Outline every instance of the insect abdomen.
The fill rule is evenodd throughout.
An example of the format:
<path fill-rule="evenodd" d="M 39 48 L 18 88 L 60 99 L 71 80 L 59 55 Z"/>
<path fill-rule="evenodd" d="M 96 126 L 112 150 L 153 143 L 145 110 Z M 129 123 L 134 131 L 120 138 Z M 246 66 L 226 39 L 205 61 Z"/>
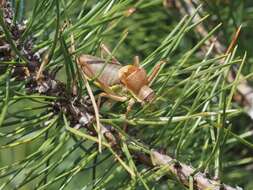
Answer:
<path fill-rule="evenodd" d="M 115 64 L 107 63 L 106 65 L 105 61 L 99 58 L 93 56 L 87 55 L 81 55 L 79 59 L 81 66 L 85 74 L 90 78 L 91 78 L 97 77 L 98 80 L 109 86 L 111 86 L 115 84 L 119 84 L 120 82 L 119 76 L 118 73 L 120 69 L 122 66 Z"/>

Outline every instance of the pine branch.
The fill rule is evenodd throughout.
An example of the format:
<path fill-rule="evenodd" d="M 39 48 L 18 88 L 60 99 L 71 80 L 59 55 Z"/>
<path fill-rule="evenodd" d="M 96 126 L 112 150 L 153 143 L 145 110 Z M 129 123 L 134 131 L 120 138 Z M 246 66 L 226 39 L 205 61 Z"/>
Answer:
<path fill-rule="evenodd" d="M 25 57 L 26 64 L 23 64 L 18 67 L 13 67 L 14 72 L 12 76 L 22 80 L 23 79 L 29 81 L 26 86 L 26 89 L 29 94 L 37 93 L 43 96 L 61 97 L 52 103 L 51 108 L 54 114 L 64 113 L 70 122 L 70 127 L 65 127 L 75 135 L 85 139 L 88 139 L 98 144 L 97 133 L 92 125 L 94 121 L 94 113 L 92 109 L 90 100 L 88 96 L 78 96 L 74 93 L 70 93 L 68 88 L 65 84 L 58 80 L 56 78 L 57 69 L 50 72 L 46 71 L 42 71 L 43 63 L 41 65 L 38 56 L 34 52 L 26 51 L 26 45 L 22 45 L 17 46 L 20 54 Z M 155 169 L 166 168 L 164 175 L 171 174 L 176 177 L 179 181 L 187 187 L 193 187 L 200 190 L 211 189 L 216 190 L 220 189 L 231 190 L 241 189 L 238 187 L 235 188 L 225 184 L 221 184 L 219 181 L 210 179 L 207 175 L 198 171 L 190 166 L 180 162 L 179 160 L 175 159 L 168 155 L 161 153 L 157 150 L 153 150 L 131 137 L 131 139 L 123 140 L 122 137 L 123 132 L 118 129 L 111 126 L 102 126 L 102 134 L 107 141 L 103 141 L 103 144 L 115 154 L 119 162 L 123 160 L 114 152 L 118 152 L 122 153 L 121 144 L 126 142 L 132 154 L 130 158 L 136 162 L 133 164 L 141 163 L 147 167 Z M 9 22 L 5 21 L 5 23 L 1 23 L 3 28 L 7 28 L 14 27 L 18 34 L 14 43 L 18 43 L 18 39 L 22 37 L 23 32 L 23 28 L 19 27 L 16 24 L 7 26 Z M 7 60 L 15 59 L 16 57 L 10 51 L 11 44 L 6 41 L 2 47 L 5 51 Z M 167 116 L 166 120 L 161 118 L 161 122 L 167 123 L 170 120 Z M 84 128 L 87 130 L 87 134 L 80 131 L 79 128 Z M 96 156 L 97 152 L 93 152 L 89 159 L 91 159 Z M 125 166 L 130 172 L 133 172 L 132 168 Z M 14 71 L 18 69 L 23 68 L 19 73 Z M 211 116 L 218 113 L 210 112 Z M 64 187 L 68 182 L 67 182 L 61 186 Z M 86 161 L 81 165 L 85 165 L 87 161 Z M 38 77 L 38 73 L 40 73 L 40 77 Z M 67 123 L 66 118 L 64 123 Z M 28 71 L 29 75 L 25 72 Z M 71 180 L 72 176 L 68 179 Z"/>
<path fill-rule="evenodd" d="M 94 128 L 87 127 L 93 122 L 94 115 L 88 112 L 87 105 L 82 102 L 87 102 L 87 97 L 83 97 L 80 99 L 74 96 L 70 97 L 69 96 L 64 84 L 54 79 L 54 75 L 48 73 L 44 73 L 43 77 L 38 80 L 37 76 L 35 71 L 38 71 L 40 66 L 38 63 L 33 70 L 29 70 L 30 74 L 29 81 L 30 79 L 30 84 L 27 89 L 29 92 L 38 93 L 45 95 L 51 96 L 62 97 L 62 100 L 55 102 L 52 108 L 55 111 L 60 110 L 65 112 L 71 119 L 74 123 L 82 123 L 89 130 L 90 134 L 95 134 Z M 167 155 L 162 154 L 156 151 L 147 150 L 150 152 L 149 162 L 151 167 L 156 167 L 167 166 L 169 171 L 173 174 L 186 186 L 190 186 L 189 181 L 191 176 L 195 170 L 189 166 L 183 164 Z M 233 190 L 238 189 L 223 184 L 219 184 L 217 181 L 208 179 L 203 173 L 197 172 L 193 177 L 196 188 L 202 190 L 209 188 L 210 189 L 218 189 L 222 188 L 228 190 Z M 111 133 L 107 128 L 103 127 L 102 130 L 104 136 L 113 147 L 117 147 L 121 140 Z M 136 152 L 135 150 L 134 157 L 139 157 L 136 155 L 142 155 L 142 152 Z M 148 162 L 142 162 L 143 159 L 138 159 L 144 164 Z M 134 142 L 129 142 L 130 144 Z"/>
<path fill-rule="evenodd" d="M 159 151 L 147 149 L 145 145 L 138 143 L 139 148 L 137 149 L 132 146 L 132 150 L 130 146 L 136 144 L 136 141 L 127 141 L 128 144 L 133 153 L 133 158 L 136 158 L 137 161 L 147 166 L 155 168 L 163 167 L 167 167 L 167 173 L 173 175 L 182 183 L 189 188 L 191 185 L 190 178 L 193 178 L 194 189 L 203 190 L 209 189 L 216 190 L 224 189 L 225 190 L 240 190 L 240 187 L 235 187 L 235 188 L 225 184 L 220 184 L 217 180 L 212 180 L 206 176 L 206 174 L 200 172 L 196 172 L 196 170 L 190 166 L 180 162 L 178 160 L 174 159 L 168 155 L 160 153 Z M 117 147 L 121 142 L 120 135 L 115 135 L 109 130 L 102 125 L 102 132 L 104 136 L 107 140 L 113 147 Z M 80 133 L 74 133 L 81 137 L 85 138 L 88 136 L 84 136 Z M 98 140 L 95 141 L 98 143 Z"/>

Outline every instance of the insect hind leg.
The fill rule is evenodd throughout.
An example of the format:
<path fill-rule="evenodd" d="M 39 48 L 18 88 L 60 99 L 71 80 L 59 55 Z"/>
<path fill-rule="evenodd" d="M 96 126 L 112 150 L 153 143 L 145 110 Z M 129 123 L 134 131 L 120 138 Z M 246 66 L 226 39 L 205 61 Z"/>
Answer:
<path fill-rule="evenodd" d="M 112 60 L 112 63 L 117 64 L 121 64 L 117 59 L 116 57 L 112 55 L 111 51 L 109 49 L 106 45 L 102 43 L 100 46 L 101 50 L 101 55 L 102 59 L 104 56 L 103 52 L 104 54 L 104 52 L 110 56 Z"/>
<path fill-rule="evenodd" d="M 153 81 L 157 76 L 159 73 L 159 71 L 162 65 L 166 63 L 165 61 L 161 61 L 156 65 L 155 65 L 153 70 L 149 76 L 148 75 L 148 79 L 149 87 L 151 85 Z"/>

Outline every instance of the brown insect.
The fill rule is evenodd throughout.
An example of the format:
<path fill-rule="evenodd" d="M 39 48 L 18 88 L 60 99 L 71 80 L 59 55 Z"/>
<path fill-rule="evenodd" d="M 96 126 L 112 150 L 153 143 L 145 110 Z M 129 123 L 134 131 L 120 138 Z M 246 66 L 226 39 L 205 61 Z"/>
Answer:
<path fill-rule="evenodd" d="M 153 70 L 149 77 L 145 70 L 139 64 L 139 60 L 136 56 L 132 65 L 122 66 L 116 58 L 112 56 L 110 52 L 106 47 L 107 46 L 102 45 L 103 50 L 110 54 L 112 58 L 112 62 L 107 62 L 104 59 L 89 55 L 80 55 L 78 63 L 81 68 L 83 72 L 87 77 L 91 79 L 95 79 L 99 87 L 104 90 L 104 93 L 100 94 L 100 97 L 108 97 L 114 100 L 119 101 L 125 101 L 129 99 L 129 96 L 127 96 L 127 91 L 135 98 L 130 98 L 127 112 L 129 111 L 136 100 L 142 103 L 150 102 L 154 99 L 155 95 L 154 91 L 150 88 L 149 84 L 155 77 L 158 73 L 162 62 L 156 65 Z M 120 85 L 124 89 L 118 90 Z"/>

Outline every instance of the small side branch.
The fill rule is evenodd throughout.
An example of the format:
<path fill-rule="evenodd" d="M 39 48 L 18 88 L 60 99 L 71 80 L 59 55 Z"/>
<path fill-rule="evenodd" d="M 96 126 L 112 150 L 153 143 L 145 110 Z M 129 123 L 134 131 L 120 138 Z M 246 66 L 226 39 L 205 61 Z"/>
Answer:
<path fill-rule="evenodd" d="M 237 86 L 237 92 L 234 96 L 234 100 L 245 107 L 247 111 L 247 113 L 253 120 L 253 89 L 249 84 L 244 78 L 245 78 L 241 73 L 239 77 L 240 78 L 239 82 Z M 208 48 L 213 42 L 214 46 L 214 53 L 217 55 L 230 53 L 236 43 L 241 27 L 241 25 L 237 30 L 235 34 L 229 47 L 227 48 L 220 42 L 216 36 L 211 36 L 207 42 L 205 47 L 201 47 L 204 53 L 208 50 Z M 175 6 L 181 13 L 183 15 L 187 14 L 192 15 L 194 14 L 196 9 L 194 4 L 201 4 L 198 0 L 194 0 L 193 4 L 193 1 L 186 0 L 184 1 L 175 1 Z M 208 35 L 208 33 L 205 27 L 202 23 L 200 23 L 195 27 L 195 31 L 202 37 L 204 37 Z M 229 75 L 228 73 L 227 81 L 230 83 L 234 82 L 238 74 L 236 70 L 232 67 L 231 68 Z M 201 9 L 200 9 L 193 19 L 193 22 L 196 22 L 202 19 L 198 13 L 200 13 Z M 219 63 L 223 64 L 223 60 Z M 166 6 L 169 8 L 171 7 Z"/>

